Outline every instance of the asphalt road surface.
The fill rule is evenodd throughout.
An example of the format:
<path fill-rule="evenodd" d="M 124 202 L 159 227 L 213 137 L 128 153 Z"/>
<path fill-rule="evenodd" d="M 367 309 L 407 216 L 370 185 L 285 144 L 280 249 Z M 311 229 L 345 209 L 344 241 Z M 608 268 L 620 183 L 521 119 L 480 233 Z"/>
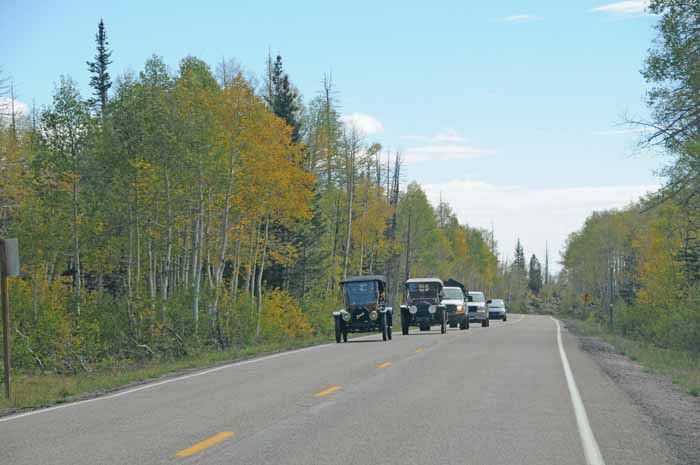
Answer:
<path fill-rule="evenodd" d="M 557 322 L 549 317 L 511 315 L 508 322 L 492 321 L 489 329 L 474 325 L 468 330 L 450 329 L 445 336 L 436 331 L 395 336 L 393 341 L 384 343 L 377 334 L 340 344 L 329 344 L 255 359 L 149 384 L 103 397 L 0 419 L 0 465 L 193 464 L 363 464 L 502 464 L 525 465 L 646 464 L 660 465 L 672 463 L 670 454 L 647 420 L 616 385 L 577 346 L 575 338 L 561 328 L 559 344 Z"/>

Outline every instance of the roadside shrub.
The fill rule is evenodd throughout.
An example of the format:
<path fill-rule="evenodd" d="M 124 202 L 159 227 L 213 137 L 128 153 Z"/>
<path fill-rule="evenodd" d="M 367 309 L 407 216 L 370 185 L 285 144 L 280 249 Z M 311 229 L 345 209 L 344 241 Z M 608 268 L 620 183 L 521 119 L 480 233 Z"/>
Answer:
<path fill-rule="evenodd" d="M 307 317 L 313 328 L 314 335 L 330 335 L 334 333 L 334 321 L 332 317 L 332 312 L 341 308 L 342 304 L 339 297 L 338 292 L 330 292 L 325 289 L 316 289 L 308 293 L 303 301 L 303 312 Z"/>
<path fill-rule="evenodd" d="M 275 290 L 264 294 L 261 318 L 261 337 L 266 340 L 281 340 L 289 338 L 293 338 L 306 337 L 312 335 L 313 331 L 308 316 L 303 313 L 297 303 L 287 291 Z"/>

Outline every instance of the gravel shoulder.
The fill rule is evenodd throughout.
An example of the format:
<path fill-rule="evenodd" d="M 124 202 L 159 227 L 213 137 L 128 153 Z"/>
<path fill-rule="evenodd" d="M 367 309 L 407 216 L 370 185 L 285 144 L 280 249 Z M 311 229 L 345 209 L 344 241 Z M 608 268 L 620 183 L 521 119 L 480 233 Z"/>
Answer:
<path fill-rule="evenodd" d="M 692 396 L 672 383 L 668 378 L 645 371 L 643 367 L 618 352 L 615 347 L 598 337 L 585 336 L 577 329 L 575 321 L 566 321 L 566 326 L 569 331 L 577 336 L 579 345 L 623 391 L 641 411 L 675 456 L 679 465 L 700 464 L 700 398 Z"/>

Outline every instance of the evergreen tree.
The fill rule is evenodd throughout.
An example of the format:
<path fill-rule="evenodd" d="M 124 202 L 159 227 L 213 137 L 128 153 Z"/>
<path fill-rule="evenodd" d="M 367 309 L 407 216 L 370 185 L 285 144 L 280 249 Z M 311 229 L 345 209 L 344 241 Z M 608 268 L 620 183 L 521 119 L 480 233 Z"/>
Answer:
<path fill-rule="evenodd" d="M 526 272 L 526 266 L 524 249 L 521 243 L 519 237 L 516 244 L 514 261 L 512 267 L 513 271 L 520 274 L 524 276 Z"/>
<path fill-rule="evenodd" d="M 268 58 L 268 67 L 267 88 L 265 99 L 275 114 L 284 120 L 293 130 L 292 137 L 293 143 L 298 143 L 301 137 L 300 130 L 301 129 L 300 118 L 301 107 L 299 94 L 295 87 L 291 84 L 288 74 L 284 71 L 281 55 L 278 54 L 274 63 Z"/>
<path fill-rule="evenodd" d="M 533 293 L 537 295 L 540 291 L 543 285 L 542 272 L 541 264 L 535 255 L 533 254 L 530 260 L 529 266 L 528 281 L 528 286 Z"/>
<path fill-rule="evenodd" d="M 93 94 L 95 98 L 89 100 L 89 104 L 94 107 L 99 106 L 100 113 L 103 114 L 108 101 L 108 92 L 112 85 L 111 79 L 108 70 L 109 65 L 112 63 L 111 58 L 112 51 L 107 48 L 108 44 L 104 23 L 101 18 L 98 27 L 98 31 L 95 37 L 97 48 L 96 54 L 93 62 L 87 61 L 89 71 L 92 75 L 90 79 L 90 85 L 94 90 Z"/>

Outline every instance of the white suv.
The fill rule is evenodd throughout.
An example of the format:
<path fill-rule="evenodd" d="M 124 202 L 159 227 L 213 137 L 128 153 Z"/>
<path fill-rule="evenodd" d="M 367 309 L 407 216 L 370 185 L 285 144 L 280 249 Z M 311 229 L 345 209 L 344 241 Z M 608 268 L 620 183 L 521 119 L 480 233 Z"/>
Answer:
<path fill-rule="evenodd" d="M 482 327 L 489 327 L 490 325 L 488 310 L 484 293 L 479 291 L 470 291 L 467 296 L 468 316 L 470 322 L 481 322 Z"/>

